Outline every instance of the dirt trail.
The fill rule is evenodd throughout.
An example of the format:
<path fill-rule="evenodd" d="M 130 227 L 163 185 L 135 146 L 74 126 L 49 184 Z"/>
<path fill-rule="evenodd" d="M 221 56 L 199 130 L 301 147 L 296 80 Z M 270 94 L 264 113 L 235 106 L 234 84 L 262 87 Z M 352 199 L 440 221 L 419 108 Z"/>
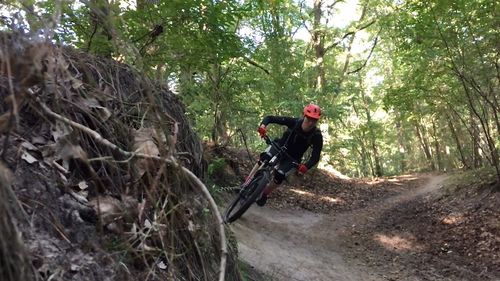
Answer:
<path fill-rule="evenodd" d="M 427 184 L 412 191 L 408 191 L 380 202 L 373 202 L 365 208 L 346 213 L 325 215 L 317 214 L 303 210 L 283 210 L 279 211 L 264 207 L 253 206 L 239 221 L 231 226 L 237 237 L 239 242 L 238 246 L 241 258 L 252 266 L 268 275 L 272 281 L 277 280 L 310 281 L 308 280 L 326 281 L 335 280 L 339 281 L 348 280 L 387 280 L 383 271 L 377 272 L 372 268 L 368 268 L 359 261 L 350 259 L 344 253 L 349 251 L 345 244 L 341 243 L 338 238 L 354 228 L 376 219 L 385 211 L 399 204 L 438 190 L 441 186 L 446 176 L 431 176 Z"/>

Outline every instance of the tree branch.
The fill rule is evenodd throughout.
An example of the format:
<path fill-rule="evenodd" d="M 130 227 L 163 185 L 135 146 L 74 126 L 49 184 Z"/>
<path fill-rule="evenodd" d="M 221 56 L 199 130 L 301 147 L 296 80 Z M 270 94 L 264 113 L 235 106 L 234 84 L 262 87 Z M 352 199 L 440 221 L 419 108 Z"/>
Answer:
<path fill-rule="evenodd" d="M 327 9 L 331 9 L 337 4 L 341 2 L 344 2 L 344 0 L 337 0 L 335 1 L 331 4 L 326 7 Z"/>
<path fill-rule="evenodd" d="M 377 44 L 380 32 L 379 30 L 375 39 L 369 54 L 365 61 L 361 66 L 356 69 L 352 71 L 347 72 L 348 75 L 353 74 L 360 71 L 361 70 L 366 66 L 369 59 L 370 59 Z"/>
<path fill-rule="evenodd" d="M 372 25 L 377 21 L 375 20 L 373 20 L 360 27 L 356 28 L 356 30 L 345 33 L 343 37 L 339 40 L 325 47 L 325 53 L 331 49 L 339 45 L 343 40 L 349 36 L 351 36 L 358 32 L 367 28 Z"/>
<path fill-rule="evenodd" d="M 311 34 L 311 32 L 307 26 L 306 21 L 303 16 L 302 13 L 302 11 L 305 0 L 302 0 L 299 4 L 300 9 L 299 10 L 299 15 L 302 20 L 302 23 L 306 30 Z M 295 30 L 296 31 L 293 31 L 291 36 L 293 37 L 298 31 L 301 27 L 302 26 L 298 26 Z"/>
<path fill-rule="evenodd" d="M 148 41 L 143 45 L 139 51 L 139 53 L 142 53 L 145 48 L 151 44 L 164 32 L 164 27 L 160 24 L 154 26 L 153 30 L 149 32 L 146 36 L 148 36 L 150 37 Z"/>
<path fill-rule="evenodd" d="M 90 52 L 90 49 L 92 44 L 93 38 L 96 33 L 98 25 L 99 24 L 95 23 L 93 31 L 89 39 L 87 46 L 86 52 Z"/>
<path fill-rule="evenodd" d="M 261 69 L 263 71 L 267 74 L 270 75 L 270 71 L 265 68 L 264 67 L 260 65 L 256 62 L 249 58 L 246 57 L 242 57 L 246 60 L 245 61 L 254 66 Z"/>

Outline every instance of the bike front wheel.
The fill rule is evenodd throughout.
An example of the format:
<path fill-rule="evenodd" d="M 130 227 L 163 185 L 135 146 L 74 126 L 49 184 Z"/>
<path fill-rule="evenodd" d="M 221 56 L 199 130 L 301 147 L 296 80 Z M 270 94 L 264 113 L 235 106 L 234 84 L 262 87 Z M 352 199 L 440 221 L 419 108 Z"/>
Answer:
<path fill-rule="evenodd" d="M 256 201 L 263 191 L 269 181 L 270 176 L 268 170 L 262 170 L 257 172 L 251 182 L 241 190 L 239 194 L 237 195 L 226 209 L 224 216 L 225 222 L 229 223 L 233 222 L 242 216 L 251 205 Z"/>

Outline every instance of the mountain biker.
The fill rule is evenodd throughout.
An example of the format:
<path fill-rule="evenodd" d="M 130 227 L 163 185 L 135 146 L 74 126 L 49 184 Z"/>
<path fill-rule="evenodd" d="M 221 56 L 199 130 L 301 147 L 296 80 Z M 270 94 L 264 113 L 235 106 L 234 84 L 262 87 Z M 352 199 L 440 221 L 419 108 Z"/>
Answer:
<path fill-rule="evenodd" d="M 320 158 L 320 154 L 323 146 L 323 138 L 321 132 L 317 126 L 318 121 L 321 116 L 321 110 L 319 106 L 314 104 L 310 104 L 304 107 L 302 118 L 298 118 L 278 116 L 266 116 L 262 121 L 257 131 L 262 138 L 266 135 L 267 131 L 266 127 L 270 124 L 277 124 L 287 126 L 287 130 L 283 134 L 281 138 L 274 140 L 281 146 L 286 145 L 288 154 L 294 159 L 289 159 L 289 157 L 284 157 L 279 164 L 273 179 L 264 190 L 262 196 L 255 202 L 260 206 L 264 206 L 270 193 L 288 177 L 292 172 L 296 171 L 300 174 L 304 174 L 319 162 Z M 250 174 L 252 176 L 263 161 L 271 159 L 278 151 L 273 146 L 269 146 L 260 156 L 259 162 L 255 165 Z M 303 155 L 309 147 L 312 147 L 312 152 L 310 157 L 307 162 L 298 165 L 293 162 L 301 163 Z"/>

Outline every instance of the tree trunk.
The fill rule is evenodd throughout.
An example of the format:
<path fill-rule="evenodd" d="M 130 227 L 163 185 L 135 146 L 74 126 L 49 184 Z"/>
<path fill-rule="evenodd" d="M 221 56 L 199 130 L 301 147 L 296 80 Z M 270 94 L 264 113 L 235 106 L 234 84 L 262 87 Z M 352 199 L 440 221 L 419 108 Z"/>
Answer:
<path fill-rule="evenodd" d="M 449 128 L 454 139 L 456 144 L 456 146 L 460 156 L 460 159 L 462 163 L 466 169 L 470 169 L 470 167 L 465 156 L 462 144 L 456 130 L 454 125 L 453 124 L 451 117 L 447 114 L 447 119 Z"/>
<path fill-rule="evenodd" d="M 419 122 L 415 120 L 415 123 L 414 123 L 417 136 L 418 136 L 421 146 L 426 158 L 428 166 L 432 169 L 430 170 L 434 170 L 436 169 L 432 158 L 432 153 L 431 153 L 429 145 L 424 132 L 423 133 L 423 128 L 421 128 Z"/>
<path fill-rule="evenodd" d="M 479 114 L 478 110 L 474 104 L 474 100 L 468 88 L 465 80 L 461 77 L 462 84 L 472 113 L 477 117 L 481 125 L 482 130 L 486 139 L 486 143 L 488 146 L 490 157 L 491 164 L 494 166 L 498 174 L 500 180 L 500 169 L 499 165 L 498 152 L 495 142 L 492 138 L 491 131 L 489 125 L 489 121 L 486 110 L 481 103 L 477 106 L 481 109 L 483 114 Z"/>
<path fill-rule="evenodd" d="M 224 112 L 220 109 L 220 103 L 216 103 L 216 108 L 214 114 L 214 123 L 212 129 L 212 136 L 211 134 L 212 141 L 216 144 L 227 144 L 229 140 L 229 136 L 227 132 L 227 123 Z"/>
<path fill-rule="evenodd" d="M 211 92 L 214 116 L 214 121 L 212 129 L 212 141 L 217 144 L 227 144 L 229 137 L 227 131 L 227 113 L 223 103 L 228 102 L 224 99 L 223 90 L 221 87 L 222 79 L 222 71 L 220 63 L 214 63 L 210 74 Z"/>
<path fill-rule="evenodd" d="M 361 162 L 362 166 L 361 169 L 363 176 L 368 176 L 366 175 L 372 174 L 373 176 L 374 172 L 373 165 L 364 141 L 366 138 L 366 134 L 363 129 L 362 131 L 361 129 L 361 135 L 359 139 L 358 140 L 358 144 L 360 145 L 361 151 L 360 150 Z"/>
<path fill-rule="evenodd" d="M 355 149 L 359 157 L 356 162 L 358 164 L 356 168 L 358 176 L 359 177 L 366 177 L 368 174 L 368 163 L 367 158 L 366 149 L 362 140 L 362 138 L 356 138 L 358 144 L 360 148 L 356 147 Z"/>
<path fill-rule="evenodd" d="M 184 65 L 180 67 L 179 80 L 179 91 L 182 95 L 186 96 L 190 99 L 194 97 L 189 96 L 192 94 L 190 90 L 194 82 L 193 79 L 192 70 L 189 66 L 185 65 Z"/>
<path fill-rule="evenodd" d="M 376 144 L 376 135 L 374 129 L 374 123 L 372 119 L 370 108 L 370 103 L 364 92 L 364 86 L 360 75 L 358 75 L 360 88 L 361 92 L 361 96 L 366 115 L 370 144 L 374 160 L 375 167 L 375 171 L 374 176 L 381 177 L 383 174 L 380 157 L 379 155 L 378 148 Z"/>
<path fill-rule="evenodd" d="M 366 146 L 364 140 L 366 140 L 367 139 L 365 130 L 363 128 L 359 128 L 359 129 L 361 136 L 357 140 L 361 148 L 360 157 L 361 157 L 362 169 L 363 176 L 369 175 L 368 174 L 368 163 L 370 166 L 370 170 L 372 175 L 374 175 L 375 174 L 372 161 L 368 154 Z M 357 118 L 361 119 L 358 109 L 353 99 L 352 102 L 352 106 Z"/>
<path fill-rule="evenodd" d="M 323 1 L 321 0 L 314 0 L 313 11 L 314 19 L 313 23 L 312 42 L 315 53 L 315 61 L 316 75 L 314 83 L 314 87 L 317 92 L 321 92 L 324 88 L 325 84 L 325 79 L 324 58 L 325 52 L 324 41 L 324 37 L 323 30 L 321 26 L 322 9 Z"/>
<path fill-rule="evenodd" d="M 405 173 L 407 168 L 406 152 L 407 154 L 406 144 L 403 127 L 401 122 L 401 118 L 399 115 L 396 122 L 396 125 L 397 133 L 399 146 L 400 164 L 400 171 L 401 173 Z"/>
<path fill-rule="evenodd" d="M 372 175 L 377 177 L 381 177 L 383 175 L 382 166 L 380 163 L 380 156 L 378 151 L 377 142 L 377 137 L 375 131 L 373 127 L 376 124 L 372 120 L 372 116 L 370 110 L 370 102 L 366 96 L 364 91 L 365 91 L 363 83 L 363 79 L 361 78 L 361 74 L 358 73 L 358 79 L 359 87 L 361 95 L 361 100 L 363 103 L 363 108 L 365 111 L 366 121 L 366 125 L 368 129 L 368 135 L 372 152 L 374 165 L 375 165 L 375 169 L 372 168 Z"/>
<path fill-rule="evenodd" d="M 371 163 L 370 158 L 367 152 L 366 146 L 365 145 L 363 141 L 361 139 L 360 145 L 361 143 L 362 159 L 362 168 L 363 176 L 367 176 L 368 174 L 368 163 Z M 369 165 L 372 166 L 371 164 Z M 374 167 L 370 167 L 372 168 Z"/>
<path fill-rule="evenodd" d="M 437 169 L 440 171 L 444 170 L 443 169 L 442 156 L 440 142 L 439 144 L 438 129 L 437 131 L 435 120 L 432 120 L 433 136 L 434 146 L 436 158 L 437 165 Z"/>
<path fill-rule="evenodd" d="M 479 132 L 476 124 L 474 121 L 474 117 L 471 111 L 470 122 L 471 122 L 472 136 L 472 159 L 474 168 L 478 168 L 482 166 L 482 157 L 480 153 L 480 143 Z"/>
<path fill-rule="evenodd" d="M 380 162 L 380 158 L 377 145 L 376 146 L 376 141 L 375 136 L 372 131 L 371 135 L 371 139 L 370 137 L 371 143 L 375 164 L 375 174 L 378 178 L 379 177 L 383 176 L 383 173 L 382 168 Z"/>
<path fill-rule="evenodd" d="M 378 177 L 384 176 L 383 175 L 382 166 L 380 165 L 381 161 L 378 150 L 378 146 L 376 144 L 376 135 L 373 128 L 374 123 L 372 122 L 371 118 L 371 114 L 369 110 L 367 108 L 366 114 L 367 118 L 367 122 L 369 130 L 369 135 L 370 143 L 373 155 L 375 167 L 375 171 L 374 175 Z"/>

